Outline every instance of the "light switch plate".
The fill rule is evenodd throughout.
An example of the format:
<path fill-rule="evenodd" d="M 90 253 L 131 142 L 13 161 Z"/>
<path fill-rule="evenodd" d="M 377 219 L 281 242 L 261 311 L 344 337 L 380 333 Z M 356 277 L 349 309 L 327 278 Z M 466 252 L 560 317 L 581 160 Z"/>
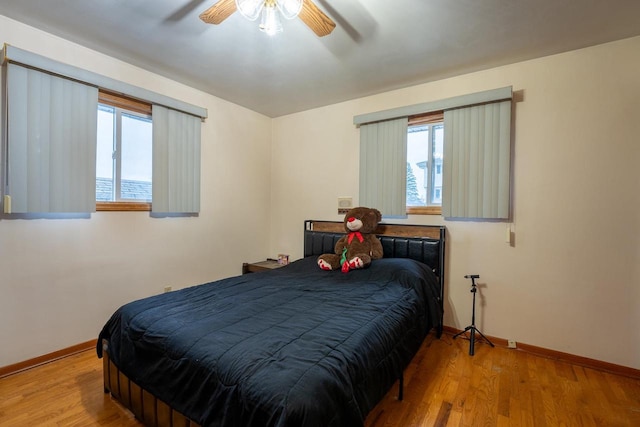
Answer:
<path fill-rule="evenodd" d="M 348 211 L 353 208 L 353 202 L 352 197 L 338 197 L 338 214 L 344 214 Z"/>

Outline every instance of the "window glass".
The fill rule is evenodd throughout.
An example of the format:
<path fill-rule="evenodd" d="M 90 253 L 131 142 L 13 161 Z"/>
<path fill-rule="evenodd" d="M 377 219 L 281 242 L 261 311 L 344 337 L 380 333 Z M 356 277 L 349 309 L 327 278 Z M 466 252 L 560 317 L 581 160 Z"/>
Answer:
<path fill-rule="evenodd" d="M 152 166 L 152 123 L 150 118 L 130 114 L 122 113 L 121 174 L 121 191 L 120 198 L 128 200 L 151 200 Z"/>
<path fill-rule="evenodd" d="M 99 103 L 98 112 L 98 125 L 96 167 L 96 202 L 131 201 L 146 202 L 151 201 L 152 195 L 152 121 L 150 116 L 114 106 Z"/>
<path fill-rule="evenodd" d="M 431 182 L 430 203 L 432 205 L 441 205 L 442 201 L 441 197 L 442 183 L 443 179 L 442 170 L 444 143 L 444 127 L 443 123 L 431 124 L 432 137 L 430 144 L 431 148 L 432 170 Z"/>
<path fill-rule="evenodd" d="M 96 156 L 97 160 L 96 169 L 96 201 L 111 201 L 115 200 L 114 185 L 114 159 L 113 157 L 115 149 L 114 144 L 115 140 L 114 136 L 115 126 L 115 108 L 99 104 L 98 111 L 97 151 Z"/>
<path fill-rule="evenodd" d="M 428 168 L 429 148 L 428 144 L 429 134 L 429 125 L 420 125 L 416 126 L 409 126 L 407 138 L 407 195 L 406 202 L 408 206 L 426 206 L 427 195 L 428 191 Z"/>
<path fill-rule="evenodd" d="M 407 144 L 407 206 L 412 207 L 441 206 L 442 170 L 444 131 L 442 122 L 435 123 L 411 125 L 408 127 Z"/>

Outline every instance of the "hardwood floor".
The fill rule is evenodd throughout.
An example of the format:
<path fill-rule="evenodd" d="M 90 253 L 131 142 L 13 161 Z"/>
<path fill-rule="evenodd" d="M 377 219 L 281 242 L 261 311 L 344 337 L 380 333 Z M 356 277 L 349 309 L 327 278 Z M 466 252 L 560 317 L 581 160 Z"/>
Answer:
<path fill-rule="evenodd" d="M 440 340 L 428 339 L 405 372 L 405 388 L 404 401 L 398 402 L 392 390 L 367 417 L 367 427 L 398 426 L 640 426 L 640 380 L 607 373 L 500 347 L 492 348 L 485 344 L 476 344 L 474 357 L 468 355 L 468 340 L 454 339 L 449 335 L 444 335 Z"/>
<path fill-rule="evenodd" d="M 500 347 L 493 348 L 481 343 L 476 344 L 474 357 L 468 356 L 468 341 L 445 335 L 439 340 L 429 336 L 405 373 L 404 401 L 397 401 L 397 386 L 372 410 L 366 420 L 366 427 L 457 426 L 640 426 L 640 381 Z M 131 414 L 102 391 L 102 364 L 93 351 L 84 352 L 26 371 L 0 379 L 0 426 L 141 426 Z"/>

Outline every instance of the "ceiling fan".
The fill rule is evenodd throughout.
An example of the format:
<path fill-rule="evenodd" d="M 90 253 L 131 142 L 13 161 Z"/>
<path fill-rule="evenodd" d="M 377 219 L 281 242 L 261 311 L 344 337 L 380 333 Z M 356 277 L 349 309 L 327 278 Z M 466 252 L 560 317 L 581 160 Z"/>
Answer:
<path fill-rule="evenodd" d="M 262 15 L 260 29 L 268 34 L 272 35 L 282 31 L 282 26 L 279 19 L 279 14 L 288 19 L 298 17 L 313 31 L 320 37 L 326 36 L 332 32 L 336 25 L 333 21 L 318 8 L 312 0 L 220 0 L 199 15 L 200 19 L 206 23 L 219 24 L 237 10 L 246 18 L 253 21 Z"/>

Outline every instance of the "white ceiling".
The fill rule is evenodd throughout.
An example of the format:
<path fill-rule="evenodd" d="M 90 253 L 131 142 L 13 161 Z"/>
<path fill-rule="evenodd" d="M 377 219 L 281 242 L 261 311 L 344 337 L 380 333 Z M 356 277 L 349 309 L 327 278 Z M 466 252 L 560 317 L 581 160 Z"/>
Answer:
<path fill-rule="evenodd" d="M 465 73 L 640 35 L 640 0 L 313 0 L 338 25 L 332 34 L 320 39 L 298 19 L 283 22 L 284 31 L 272 38 L 259 31 L 257 22 L 249 22 L 236 12 L 219 26 L 202 23 L 197 15 L 218 0 L 0 0 L 0 14 L 152 71 L 266 115 L 274 117 Z"/>

